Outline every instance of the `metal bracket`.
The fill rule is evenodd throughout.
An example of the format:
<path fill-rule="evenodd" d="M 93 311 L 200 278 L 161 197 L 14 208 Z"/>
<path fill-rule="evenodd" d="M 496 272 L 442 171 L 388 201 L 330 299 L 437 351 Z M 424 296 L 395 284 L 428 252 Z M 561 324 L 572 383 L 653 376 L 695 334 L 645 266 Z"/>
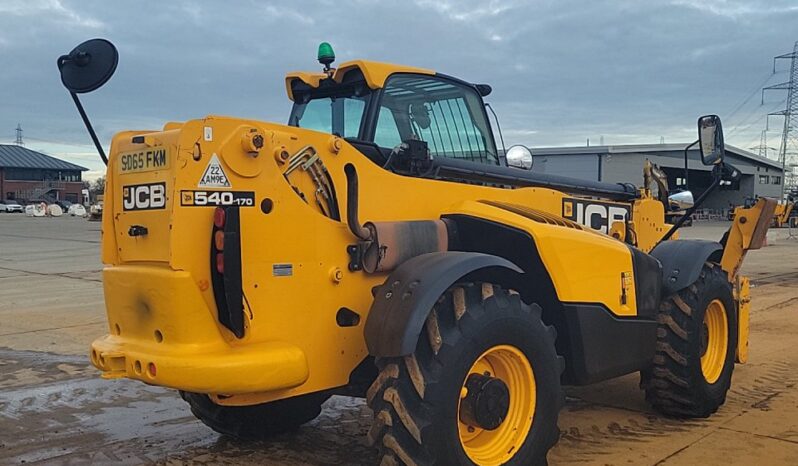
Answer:
<path fill-rule="evenodd" d="M 348 266 L 350 271 L 359 271 L 363 270 L 363 260 L 365 252 L 368 247 L 370 242 L 364 242 L 362 241 L 355 244 L 347 245 L 347 253 L 350 259 Z"/>

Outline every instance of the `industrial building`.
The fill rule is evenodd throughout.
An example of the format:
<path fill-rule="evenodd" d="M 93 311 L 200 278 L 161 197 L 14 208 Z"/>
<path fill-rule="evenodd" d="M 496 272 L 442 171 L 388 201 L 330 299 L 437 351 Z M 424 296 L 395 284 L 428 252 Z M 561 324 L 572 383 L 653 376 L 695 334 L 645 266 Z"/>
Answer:
<path fill-rule="evenodd" d="M 82 203 L 82 172 L 88 169 L 33 150 L 28 149 L 20 145 L 6 145 L 0 144 L 0 194 L 3 199 L 13 199 L 22 202 L 35 202 L 42 201 L 50 203 L 57 201 L 68 201 L 74 203 Z"/>
<path fill-rule="evenodd" d="M 624 182 L 642 185 L 644 164 L 647 159 L 659 166 L 667 174 L 669 188 L 684 186 L 684 150 L 690 143 L 680 144 L 657 144 L 573 147 L 533 148 L 534 160 L 532 171 L 606 182 Z M 722 216 L 732 206 L 742 205 L 747 197 L 762 196 L 780 199 L 782 195 L 783 171 L 779 163 L 733 146 L 726 144 L 726 161 L 743 172 L 739 190 L 729 190 L 722 187 L 711 195 L 704 204 L 705 208 L 714 210 Z M 688 151 L 688 187 L 696 197 L 711 184 L 711 168 L 702 164 L 697 147 Z"/>

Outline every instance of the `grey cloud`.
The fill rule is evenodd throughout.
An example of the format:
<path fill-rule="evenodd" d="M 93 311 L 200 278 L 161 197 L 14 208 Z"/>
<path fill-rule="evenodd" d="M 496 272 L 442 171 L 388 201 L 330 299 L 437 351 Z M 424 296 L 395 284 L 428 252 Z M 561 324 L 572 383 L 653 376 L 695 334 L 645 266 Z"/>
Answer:
<path fill-rule="evenodd" d="M 31 138 L 73 144 L 89 143 L 67 93 L 61 88 L 54 59 L 87 37 L 104 36 L 115 42 L 121 53 L 119 69 L 108 85 L 83 100 L 105 141 L 118 129 L 158 127 L 165 121 L 195 118 L 213 113 L 284 122 L 290 106 L 284 91 L 284 72 L 300 69 L 319 69 L 314 56 L 318 42 L 331 41 L 341 61 L 360 57 L 432 68 L 470 81 L 490 83 L 495 90 L 489 99 L 499 115 L 507 142 L 541 146 L 583 143 L 588 136 L 595 142 L 603 135 L 607 143 L 658 142 L 663 135 L 669 143 L 693 139 L 695 117 L 705 113 L 720 113 L 733 142 L 743 146 L 759 137 L 766 111 L 778 104 L 782 95 L 774 93 L 762 107 L 755 96 L 733 116 L 730 111 L 769 77 L 773 55 L 791 50 L 798 14 L 794 1 L 677 0 L 673 1 L 457 1 L 375 2 L 354 0 L 273 2 L 251 1 L 110 2 L 97 0 L 11 1 L 0 4 L 0 56 L 6 65 L 0 76 L 0 141 L 12 140 L 14 127 L 20 121 Z M 786 80 L 783 73 L 771 77 L 768 84 Z M 77 152 L 71 145 L 63 152 Z"/>

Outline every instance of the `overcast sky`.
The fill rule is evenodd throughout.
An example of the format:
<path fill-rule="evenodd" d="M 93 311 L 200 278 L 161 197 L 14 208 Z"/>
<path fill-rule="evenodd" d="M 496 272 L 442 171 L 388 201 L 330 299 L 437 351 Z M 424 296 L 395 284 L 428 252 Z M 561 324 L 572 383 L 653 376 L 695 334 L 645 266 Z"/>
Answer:
<path fill-rule="evenodd" d="M 104 37 L 115 43 L 121 55 L 116 74 L 106 86 L 82 99 L 105 145 L 114 132 L 125 129 L 158 129 L 164 122 L 223 114 L 285 123 L 291 105 L 285 94 L 283 76 L 288 70 L 317 70 L 316 51 L 319 41 L 330 41 L 339 61 L 361 58 L 426 67 L 470 81 L 492 84 L 494 91 L 487 99 L 497 111 L 507 144 L 518 143 L 535 146 L 599 144 L 601 137 L 606 144 L 692 142 L 698 115 L 715 112 L 722 117 L 728 142 L 746 148 L 757 144 L 768 112 L 784 107 L 785 92 L 769 92 L 761 106 L 759 88 L 788 80 L 786 60 L 772 75 L 772 56 L 791 51 L 798 36 L 798 3 L 794 0 L 501 1 L 429 0 L 386 2 L 346 0 L 272 2 L 262 1 L 216 1 L 0 0 L 0 143 L 13 142 L 17 123 L 22 123 L 26 145 L 91 168 L 90 178 L 101 172 L 102 167 L 68 95 L 61 85 L 55 64 L 56 58 L 87 38 Z M 777 146 L 782 120 L 771 117 L 770 146 Z"/>

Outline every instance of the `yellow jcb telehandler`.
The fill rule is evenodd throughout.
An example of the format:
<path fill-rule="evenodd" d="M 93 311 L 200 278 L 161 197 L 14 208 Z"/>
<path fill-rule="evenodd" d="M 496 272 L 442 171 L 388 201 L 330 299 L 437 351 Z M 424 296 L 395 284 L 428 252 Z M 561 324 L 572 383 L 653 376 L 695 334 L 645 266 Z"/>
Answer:
<path fill-rule="evenodd" d="M 61 74 L 107 167 L 102 246 L 103 276 L 109 333 L 91 344 L 91 361 L 106 378 L 124 377 L 179 390 L 196 417 L 219 433 L 257 439 L 293 429 L 316 417 L 326 399 L 335 394 L 365 397 L 375 416 L 367 438 L 379 451 L 380 464 L 544 465 L 548 450 L 558 441 L 557 415 L 564 402 L 563 384 L 584 385 L 639 371 L 648 401 L 662 414 L 681 417 L 707 417 L 724 403 L 736 361 L 745 362 L 748 351 L 749 281 L 738 273 L 746 251 L 761 247 L 775 204 L 766 198 L 739 213 L 721 241 L 678 240 L 677 227 L 722 183 L 741 174 L 725 162 L 721 121 L 713 115 L 698 119 L 700 150 L 715 179 L 711 187 L 694 201 L 691 192 L 653 194 L 651 173 L 640 188 L 530 172 L 534 157 L 523 145 L 499 151 L 483 100 L 492 88 L 421 68 L 357 60 L 333 68 L 334 54 L 326 42 L 318 49 L 322 71 L 289 73 L 284 84 L 293 105 L 287 124 L 217 116 L 165 124 L 162 129 L 119 132 L 113 139 L 107 159 L 77 98 L 108 81 L 119 58 L 111 42 L 95 38 L 58 59 Z M 685 210 L 674 226 L 664 223 L 665 211 Z"/>
<path fill-rule="evenodd" d="M 772 222 L 772 227 L 779 228 L 787 226 L 798 226 L 798 223 L 792 220 L 795 216 L 793 212 L 795 205 L 794 201 L 782 200 L 776 205 Z M 793 225 L 789 224 L 793 221 Z"/>

